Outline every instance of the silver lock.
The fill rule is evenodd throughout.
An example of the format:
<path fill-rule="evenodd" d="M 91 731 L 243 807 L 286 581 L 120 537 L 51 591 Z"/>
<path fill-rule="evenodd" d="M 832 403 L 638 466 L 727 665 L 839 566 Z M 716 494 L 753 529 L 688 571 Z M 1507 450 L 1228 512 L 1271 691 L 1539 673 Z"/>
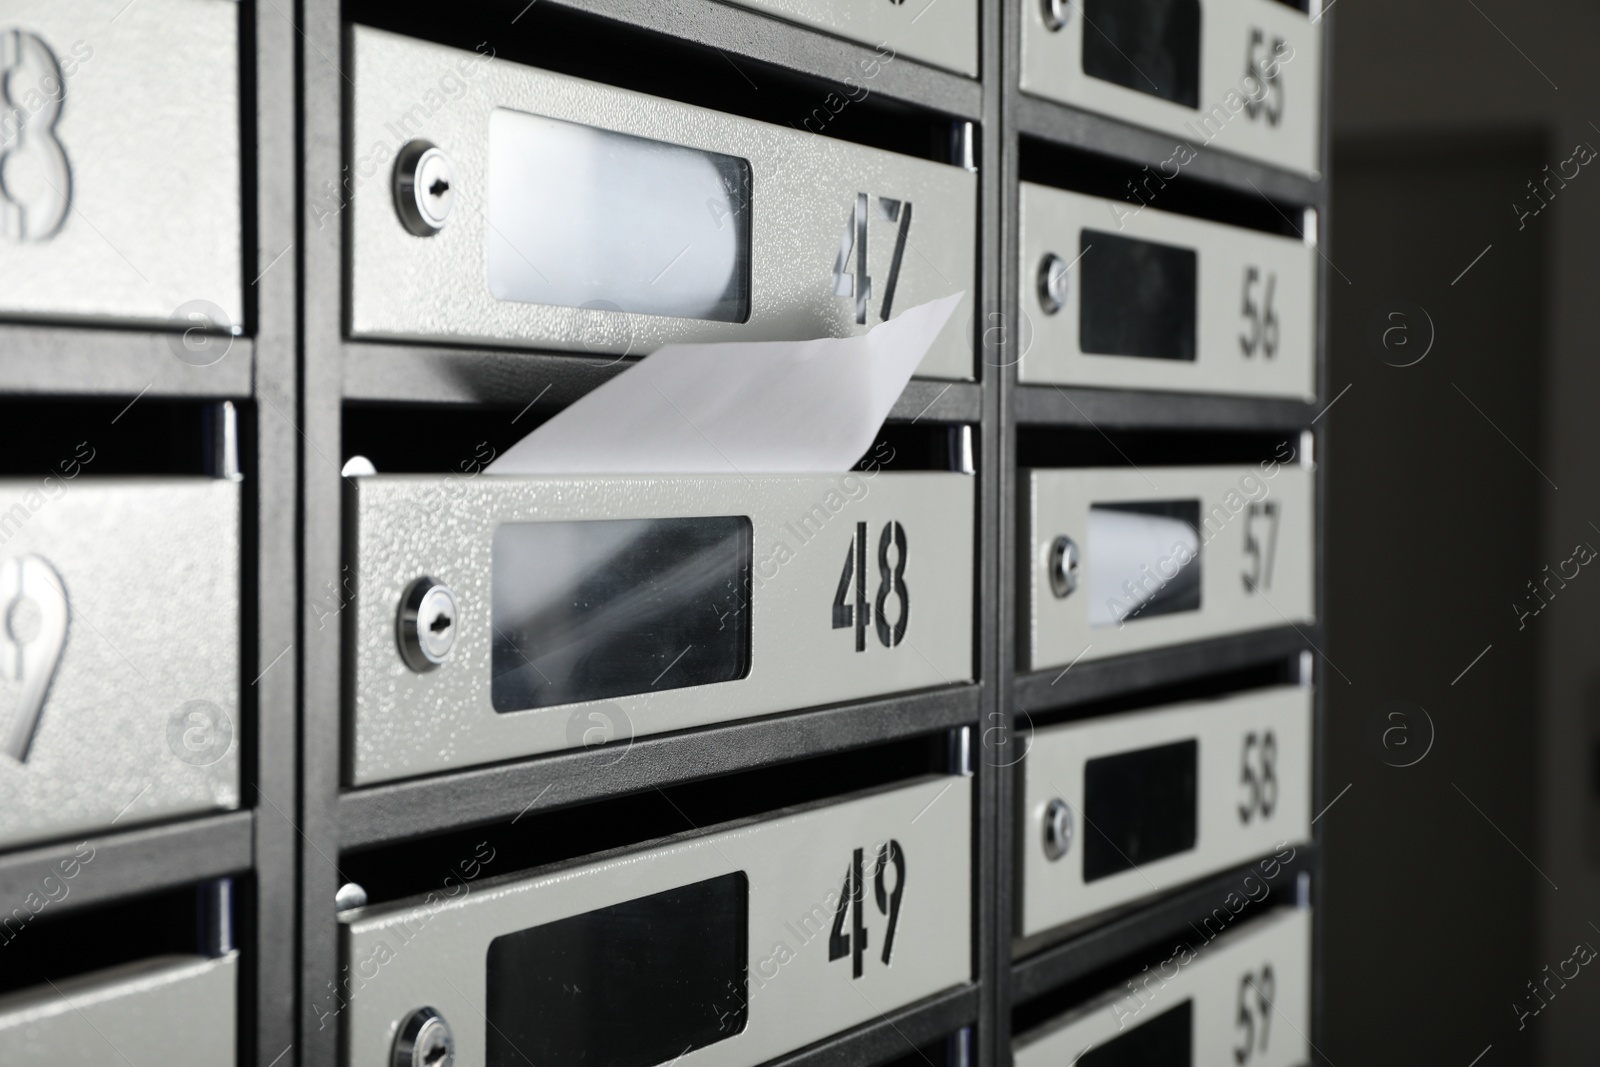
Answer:
<path fill-rule="evenodd" d="M 419 673 L 433 670 L 451 655 L 459 630 L 459 613 L 455 595 L 449 587 L 430 577 L 424 576 L 413 581 L 407 588 L 400 601 L 397 624 L 398 644 L 402 657 L 410 668 Z"/>
<path fill-rule="evenodd" d="M 1069 20 L 1072 7 L 1070 0 L 1041 0 L 1043 18 L 1046 28 L 1052 32 L 1058 32 L 1066 26 Z"/>
<path fill-rule="evenodd" d="M 1053 862 L 1061 859 L 1070 851 L 1074 830 L 1074 823 L 1071 806 L 1059 797 L 1051 800 L 1045 809 L 1043 831 L 1043 848 L 1048 859 Z"/>
<path fill-rule="evenodd" d="M 405 227 L 414 235 L 426 237 L 437 233 L 445 226 L 452 209 L 455 194 L 453 164 L 443 151 L 426 141 L 418 140 L 404 145 L 397 158 L 394 175 L 394 195 L 397 211 Z"/>
<path fill-rule="evenodd" d="M 1042 310 L 1048 315 L 1055 315 L 1065 307 L 1068 296 L 1068 274 L 1069 264 L 1057 254 L 1047 253 L 1041 260 L 1037 281 L 1038 297 Z"/>
<path fill-rule="evenodd" d="M 392 1059 L 392 1067 L 452 1067 L 454 1060 L 454 1045 L 453 1034 L 447 1020 L 433 1007 L 422 1007 L 412 1012 L 403 1022 L 396 1039 Z"/>
<path fill-rule="evenodd" d="M 1061 599 L 1066 597 L 1077 589 L 1079 582 L 1080 559 L 1078 547 L 1072 539 L 1064 534 L 1055 538 L 1051 546 L 1048 567 L 1048 573 L 1052 590 L 1056 598 Z"/>

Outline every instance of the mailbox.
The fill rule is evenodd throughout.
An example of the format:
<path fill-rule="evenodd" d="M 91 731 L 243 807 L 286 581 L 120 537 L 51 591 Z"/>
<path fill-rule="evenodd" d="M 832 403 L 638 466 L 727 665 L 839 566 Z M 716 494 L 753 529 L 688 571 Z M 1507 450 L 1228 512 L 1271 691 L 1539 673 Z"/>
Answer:
<path fill-rule="evenodd" d="M 1274 458 L 1254 466 L 1039 469 L 1025 471 L 1026 590 L 1025 659 L 1034 670 L 1228 634 L 1312 622 L 1314 607 L 1314 526 L 1312 473 L 1306 467 L 1288 464 L 1295 451 L 1285 443 Z"/>
<path fill-rule="evenodd" d="M 933 776 L 867 793 L 519 875 L 452 884 L 418 899 L 358 909 L 341 915 L 346 970 L 340 996 L 347 1064 L 433 1063 L 452 1053 L 456 1067 L 506 1067 L 527 1062 L 562 1067 L 593 1063 L 637 1067 L 677 1061 L 684 1067 L 752 1067 L 971 979 L 971 777 Z"/>
<path fill-rule="evenodd" d="M 1312 779 L 1312 690 L 1308 687 L 1277 687 L 1218 699 L 1119 714 L 1038 730 L 1024 762 L 1018 859 L 1022 890 L 1021 935 L 1030 936 L 1073 924 L 1310 838 Z"/>
<path fill-rule="evenodd" d="M 1020 82 L 1023 92 L 1099 113 L 1173 136 L 1173 151 L 1162 167 L 1174 174 L 1208 146 L 1312 176 L 1319 174 L 1322 121 L 1321 0 L 1068 0 L 1022 0 L 1022 52 Z"/>
<path fill-rule="evenodd" d="M 94 453 L 87 443 L 62 468 L 73 476 L 0 481 L 0 696 L 0 844 L 10 846 L 239 806 L 240 520 L 239 482 L 199 477 L 99 478 L 81 472 Z"/>
<path fill-rule="evenodd" d="M 0 286 L 0 316 L 237 331 L 243 323 L 239 29 L 241 5 L 233 0 L 10 0 L 0 15 Z"/>
<path fill-rule="evenodd" d="M 1022 306 L 1033 326 L 1033 342 L 1018 368 L 1022 382 L 1311 399 L 1315 397 L 1316 250 L 1307 242 L 1142 207 L 1141 203 L 1107 200 L 1023 182 L 1020 193 Z"/>
<path fill-rule="evenodd" d="M 353 31 L 352 157 L 348 189 L 313 195 L 310 210 L 318 226 L 339 224 L 350 207 L 350 329 L 359 337 L 568 350 L 606 359 L 645 354 L 667 342 L 795 339 L 860 334 L 902 310 L 957 291 L 975 292 L 977 180 L 970 171 L 819 136 L 801 115 L 793 128 L 775 126 L 523 66 L 358 26 Z M 937 342 L 917 372 L 928 377 L 973 378 L 971 338 L 952 329 Z M 973 296 L 957 314 L 971 320 Z"/>

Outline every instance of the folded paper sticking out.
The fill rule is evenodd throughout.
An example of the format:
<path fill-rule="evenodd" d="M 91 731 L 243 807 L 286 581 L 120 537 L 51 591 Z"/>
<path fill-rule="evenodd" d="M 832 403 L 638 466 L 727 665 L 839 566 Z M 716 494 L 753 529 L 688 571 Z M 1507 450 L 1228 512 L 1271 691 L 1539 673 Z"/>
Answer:
<path fill-rule="evenodd" d="M 485 473 L 503 475 L 626 473 L 826 473 L 848 471 L 868 449 L 900 394 L 965 294 L 959 293 L 911 309 L 859 336 L 794 342 L 740 342 L 667 345 L 572 404 L 506 451 Z"/>

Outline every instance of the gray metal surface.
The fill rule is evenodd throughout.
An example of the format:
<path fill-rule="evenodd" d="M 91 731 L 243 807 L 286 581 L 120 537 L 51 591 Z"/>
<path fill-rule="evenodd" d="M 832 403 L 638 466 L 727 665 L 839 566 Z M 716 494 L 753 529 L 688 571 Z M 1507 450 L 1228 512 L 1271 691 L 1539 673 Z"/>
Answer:
<path fill-rule="evenodd" d="M 733 0 L 741 5 L 759 9 L 789 20 L 810 24 L 825 31 L 875 46 L 890 55 L 903 54 L 971 77 L 978 73 L 978 0 L 919 0 L 913 3 L 862 5 L 845 0 Z"/>
<path fill-rule="evenodd" d="M 1024 182 L 1020 194 L 1022 309 L 1033 325 L 1032 345 L 1019 364 L 1019 380 L 1090 386 L 1312 399 L 1316 388 L 1316 247 L 1304 241 L 1140 207 L 1139 202 L 1112 201 Z M 1081 347 L 1082 273 L 1095 265 L 1095 232 L 1192 250 L 1197 255 L 1193 361 L 1085 352 Z M 1042 303 L 1036 278 L 1046 255 L 1079 265 L 1065 270 L 1066 301 L 1052 314 Z M 1254 319 L 1240 314 L 1247 300 L 1258 310 Z M 1274 351 L 1265 350 L 1269 328 Z"/>
<path fill-rule="evenodd" d="M 543 0 L 621 24 L 666 35 L 670 39 L 707 46 L 731 55 L 790 71 L 835 86 L 874 70 L 873 91 L 889 98 L 968 119 L 979 119 L 983 112 L 983 87 L 975 80 L 948 73 L 904 56 L 884 65 L 876 48 L 822 35 L 813 30 L 714 0 L 679 0 L 667 6 L 649 0 Z M 765 72 L 749 62 L 737 65 L 758 91 Z"/>
<path fill-rule="evenodd" d="M 1305 848 L 1280 864 L 1275 857 L 1185 886 L 1146 906 L 1131 909 L 1099 922 L 1088 930 L 1036 951 L 1020 954 L 1015 962 L 1008 961 L 1011 994 L 1018 1005 L 1084 978 L 1122 960 L 1148 954 L 1177 943 L 1193 933 L 1192 923 L 1197 923 L 1227 899 L 1227 894 L 1244 888 L 1244 877 L 1262 878 L 1273 874 L 1266 895 L 1250 887 L 1261 898 L 1240 911 L 1241 920 L 1296 902 L 1297 875 L 1310 872 L 1316 864 L 1315 849 Z"/>
<path fill-rule="evenodd" d="M 1173 136 L 1145 129 L 1074 106 L 1018 93 L 1013 110 L 1015 129 L 1023 135 L 1082 149 L 1150 167 L 1155 172 L 1172 157 L 1178 143 Z M 1326 182 L 1195 144 L 1198 155 L 1181 169 L 1185 176 L 1292 205 L 1310 205 L 1326 199 Z"/>
<path fill-rule="evenodd" d="M 748 877 L 748 1018 L 742 1031 L 681 1056 L 686 1067 L 750 1067 L 948 988 L 965 984 L 972 976 L 971 778 L 941 777 L 717 831 L 690 833 L 661 846 L 558 867 L 546 873 L 494 880 L 391 905 L 359 909 L 342 915 L 344 961 L 366 980 L 351 990 L 344 1016 L 347 1064 L 379 1063 L 392 1045 L 398 1022 L 420 1005 L 431 1005 L 452 1019 L 472 1021 L 456 1025 L 457 1067 L 483 1067 L 487 1027 L 476 1026 L 486 1010 L 485 954 L 496 937 L 739 870 Z M 860 977 L 823 948 L 841 878 L 853 850 L 896 840 L 906 855 L 907 882 L 890 964 L 871 958 Z M 869 928 L 874 944 L 884 944 L 883 927 Z"/>
<path fill-rule="evenodd" d="M 972 677 L 973 478 L 957 474 L 909 472 L 830 476 L 728 476 L 559 478 L 375 476 L 352 479 L 356 634 L 353 682 L 351 782 L 360 785 L 577 746 L 571 723 L 595 708 L 613 718 L 619 708 L 634 737 L 800 707 L 967 681 Z M 506 522 L 747 514 L 753 524 L 753 588 L 725 606 L 730 613 L 750 596 L 750 673 L 738 680 L 529 711 L 497 713 L 490 701 L 491 551 L 495 530 Z M 830 628 L 829 611 L 846 555 L 861 521 L 873 532 L 889 521 L 901 522 L 909 545 L 903 581 L 917 604 L 901 644 L 858 652 L 848 632 Z M 454 588 L 461 608 L 460 635 L 451 661 L 422 675 L 408 668 L 397 649 L 394 619 L 404 589 L 425 574 Z"/>
<path fill-rule="evenodd" d="M 1108 1048 L 1113 1041 L 1187 1001 L 1192 1003 L 1190 1067 L 1237 1067 L 1243 1054 L 1258 1067 L 1289 1067 L 1308 1062 L 1312 974 L 1310 951 L 1311 915 L 1309 909 L 1288 908 L 1219 935 L 1226 924 L 1214 920 L 1209 932 L 1171 950 L 1161 963 L 1140 976 L 1137 993 L 1121 985 L 1016 1040 L 1014 1067 L 1036 1067 L 1073 1062 L 1091 1047 Z M 1240 1016 L 1249 1017 L 1247 1046 L 1246 1027 Z"/>
<path fill-rule="evenodd" d="M 251 396 L 256 341 L 249 337 L 234 337 L 225 355 L 215 363 L 200 367 L 178 358 L 174 350 L 175 334 L 161 331 L 108 333 L 103 329 L 14 324 L 4 328 L 5 343 L 0 348 L 0 390 L 9 394 L 94 395 L 171 396 L 241 399 Z"/>
<path fill-rule="evenodd" d="M 0 548 L 11 561 L 30 555 L 45 560 L 62 582 L 69 615 L 65 640 L 26 761 L 0 756 L 0 843 L 10 846 L 238 806 L 242 723 L 239 709 L 240 515 L 239 483 L 201 478 L 96 478 L 92 473 L 93 444 L 70 468 L 78 477 L 0 482 Z M 13 722 L 23 681 L 0 679 L 0 705 L 8 726 Z"/>
<path fill-rule="evenodd" d="M 222 1067 L 236 1063 L 238 952 L 214 959 L 191 956 L 165 956 L 61 981 L 0 997 L 0 1061 L 10 1065 L 48 1065 L 52 1067 L 98 1067 L 120 1062 L 140 1067 Z"/>
<path fill-rule="evenodd" d="M 517 405 L 535 402 L 533 411 L 556 411 L 634 364 L 632 357 L 618 363 L 613 357 L 577 357 L 573 355 L 358 341 L 344 345 L 343 388 L 347 400 L 424 403 Z M 889 414 L 890 421 L 937 423 L 976 423 L 980 420 L 982 391 L 977 383 L 912 379 Z"/>
<path fill-rule="evenodd" d="M 1013 394 L 1014 418 L 1017 423 L 1114 429 L 1174 427 L 1221 430 L 1274 429 L 1297 435 L 1317 414 L 1317 405 L 1291 400 L 1198 395 L 1163 392 L 1034 385 L 1017 387 Z"/>
<path fill-rule="evenodd" d="M 1270 466 L 1214 467 L 1038 469 L 1024 472 L 1029 484 L 1026 506 L 1030 632 L 1026 637 L 1027 663 L 1035 670 L 1230 633 L 1311 621 L 1315 592 L 1313 580 L 1315 520 L 1310 470 L 1274 462 Z M 1200 501 L 1200 597 L 1198 609 L 1126 619 L 1118 625 L 1091 626 L 1092 589 L 1086 587 L 1063 599 L 1053 595 L 1047 572 L 1050 547 L 1056 535 L 1071 535 L 1082 549 L 1084 572 L 1093 573 L 1096 548 L 1086 533 L 1091 506 L 1099 504 L 1179 499 Z M 1277 501 L 1277 523 L 1250 514 L 1247 501 Z M 1124 583 L 1145 581 L 1138 572 L 1119 577 Z M 1244 580 L 1254 570 L 1258 578 L 1253 584 Z"/>
<path fill-rule="evenodd" d="M 253 859 L 253 815 L 248 812 L 229 812 L 123 832 L 90 836 L 84 839 L 0 854 L 0 899 L 26 905 L 31 893 L 41 914 L 56 914 L 134 894 L 200 882 L 249 870 Z"/>
<path fill-rule="evenodd" d="M 1257 856 L 1270 854 L 1283 843 L 1302 844 L 1310 839 L 1312 692 L 1306 687 L 1279 687 L 1220 698 L 1123 713 L 1038 730 L 1023 764 L 1019 846 L 1015 862 L 1022 890 L 1020 934 L 1029 937 L 1162 892 Z M 1084 837 L 1096 832 L 1085 809 L 1086 761 L 1189 739 L 1197 742 L 1195 838 L 1192 848 L 1087 882 L 1084 877 Z M 1041 846 L 1044 811 L 1052 799 L 1060 797 L 1075 815 L 1078 839 L 1061 859 L 1049 860 Z M 1270 732 L 1274 740 L 1269 768 L 1262 739 Z M 1246 771 L 1257 777 L 1254 792 L 1240 782 Z M 1263 780 L 1271 774 L 1270 798 Z"/>
<path fill-rule="evenodd" d="M 970 684 L 777 716 L 628 741 L 624 759 L 614 747 L 601 746 L 544 757 L 344 791 L 340 801 L 341 839 L 346 848 L 356 848 L 546 811 L 590 800 L 733 772 L 738 770 L 977 724 L 982 689 Z"/>
<path fill-rule="evenodd" d="M 836 295 L 835 264 L 847 223 L 861 195 L 913 203 L 915 212 L 901 260 L 893 307 L 904 309 L 958 291 L 969 295 L 918 370 L 926 377 L 971 378 L 974 274 L 976 175 L 956 167 L 919 160 L 550 73 L 359 27 L 355 32 L 352 148 L 350 327 L 361 337 L 520 345 L 613 355 L 646 353 L 670 341 L 796 339 L 861 333 L 878 322 L 897 245 L 896 225 L 875 218 L 868 226 L 868 264 L 875 294 L 865 324 L 857 324 L 855 299 Z M 747 322 L 720 322 L 496 300 L 484 280 L 491 235 L 501 233 L 488 216 L 489 119 L 498 108 L 527 113 L 746 159 L 750 167 L 749 192 L 733 191 L 749 217 L 751 293 Z M 394 210 L 387 180 L 401 147 L 417 137 L 444 148 L 455 162 L 457 207 L 444 231 L 426 239 L 409 233 Z M 559 269 L 532 248 L 514 248 L 539 277 Z M 319 226 L 337 225 L 341 202 L 312 205 Z M 432 86 L 457 87 L 442 98 Z"/>
<path fill-rule="evenodd" d="M 21 121 L 20 135 L 7 134 L 7 196 L 0 196 L 0 213 L 45 218 L 52 197 L 68 201 L 57 228 L 18 239 L 15 224 L 0 228 L 0 315 L 176 326 L 173 313 L 197 300 L 213 305 L 228 326 L 243 327 L 240 99 L 238 54 L 240 5 L 232 0 L 76 0 L 11 0 L 5 7 L 0 34 L 27 33 L 54 54 L 55 71 L 20 65 L 8 82 L 13 105 L 6 122 Z"/>
<path fill-rule="evenodd" d="M 1022 91 L 1111 115 L 1127 122 L 1170 134 L 1197 149 L 1208 143 L 1227 151 L 1315 176 L 1320 169 L 1322 33 L 1318 21 L 1278 0 L 1223 0 L 1200 5 L 1198 101 L 1193 108 L 1086 74 L 1082 41 L 1097 32 L 1080 13 L 1056 33 L 1047 28 L 1040 2 L 1023 3 L 1021 63 L 1018 69 Z M 1247 84 L 1244 78 L 1275 55 L 1281 59 L 1276 78 L 1279 97 L 1264 96 L 1261 81 Z M 1266 111 L 1274 105 L 1282 109 L 1277 122 L 1271 121 Z M 1248 106 L 1248 97 L 1262 98 L 1263 108 Z M 1320 18 L 1322 4 L 1315 1 L 1312 8 Z"/>

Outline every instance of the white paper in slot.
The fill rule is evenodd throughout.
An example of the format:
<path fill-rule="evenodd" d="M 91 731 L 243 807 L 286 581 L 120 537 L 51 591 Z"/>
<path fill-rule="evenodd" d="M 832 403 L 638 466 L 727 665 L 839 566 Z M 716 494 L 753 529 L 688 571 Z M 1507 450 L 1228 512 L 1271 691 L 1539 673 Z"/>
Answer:
<path fill-rule="evenodd" d="M 1201 572 L 1199 535 L 1194 526 L 1180 518 L 1120 509 L 1113 505 L 1090 507 L 1086 559 L 1088 573 L 1089 621 L 1092 627 L 1110 626 L 1148 616 L 1198 608 Z"/>
<path fill-rule="evenodd" d="M 870 449 L 881 425 L 965 294 L 957 293 L 911 309 L 859 336 L 792 342 L 738 342 L 667 345 L 557 414 L 508 450 L 485 471 L 505 475 L 705 473 L 827 473 L 847 471 Z"/>

